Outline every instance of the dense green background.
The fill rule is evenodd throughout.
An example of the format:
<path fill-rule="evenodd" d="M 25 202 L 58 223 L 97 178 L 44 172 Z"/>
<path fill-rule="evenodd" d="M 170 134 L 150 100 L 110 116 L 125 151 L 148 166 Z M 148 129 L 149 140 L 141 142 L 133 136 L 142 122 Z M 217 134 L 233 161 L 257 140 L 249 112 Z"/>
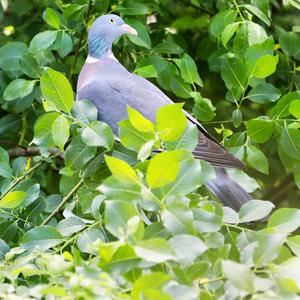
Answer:
<path fill-rule="evenodd" d="M 90 1 L 2 0 L 0 7 L 0 147 L 0 258 L 0 297 L 7 299 L 14 294 L 23 299 L 39 299 L 53 295 L 60 299 L 121 299 L 226 299 L 241 299 L 295 299 L 300 290 L 300 236 L 290 234 L 300 226 L 299 194 L 300 182 L 300 4 L 299 0 L 270 1 L 258 0 L 124 1 Z M 137 37 L 125 36 L 114 44 L 114 55 L 130 70 L 154 82 L 173 100 L 181 103 L 229 150 L 246 163 L 246 173 L 232 170 L 230 174 L 258 199 L 247 204 L 238 214 L 214 201 L 202 185 L 213 176 L 213 169 L 206 163 L 194 160 L 190 153 L 196 142 L 196 129 L 187 126 L 179 104 L 160 110 L 155 126 L 134 111 L 129 111 L 129 120 L 122 121 L 120 135 L 122 145 L 114 145 L 111 129 L 97 120 L 97 111 L 89 101 L 74 104 L 77 77 L 87 55 L 87 29 L 96 17 L 109 12 L 118 14 L 139 32 Z M 268 215 L 273 207 L 273 202 L 276 208 L 267 225 L 250 223 Z M 148 159 L 152 149 L 160 147 L 163 153 Z M 177 125 L 167 117 L 177 115 Z"/>

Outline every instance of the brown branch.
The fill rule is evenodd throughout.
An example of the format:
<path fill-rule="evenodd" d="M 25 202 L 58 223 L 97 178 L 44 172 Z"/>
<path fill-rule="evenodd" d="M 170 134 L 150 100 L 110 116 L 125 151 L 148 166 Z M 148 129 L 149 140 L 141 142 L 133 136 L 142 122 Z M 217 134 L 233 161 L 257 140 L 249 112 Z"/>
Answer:
<path fill-rule="evenodd" d="M 83 40 L 86 29 L 85 27 L 84 27 L 80 34 L 79 41 L 76 47 L 75 52 L 74 58 L 70 71 L 68 78 L 70 81 L 71 79 L 73 74 L 78 58 L 80 49 L 82 45 Z M 91 10 L 92 4 L 92 0 L 89 1 L 89 2 L 87 11 L 85 19 L 85 23 L 87 23 Z"/>
<path fill-rule="evenodd" d="M 21 148 L 18 146 L 8 150 L 9 157 L 12 159 L 15 158 L 23 156 L 27 157 L 31 157 L 39 155 L 41 155 L 41 153 L 39 147 L 33 147 Z M 55 148 L 51 148 L 47 151 L 52 155 L 63 158 L 63 154 L 59 149 Z"/>

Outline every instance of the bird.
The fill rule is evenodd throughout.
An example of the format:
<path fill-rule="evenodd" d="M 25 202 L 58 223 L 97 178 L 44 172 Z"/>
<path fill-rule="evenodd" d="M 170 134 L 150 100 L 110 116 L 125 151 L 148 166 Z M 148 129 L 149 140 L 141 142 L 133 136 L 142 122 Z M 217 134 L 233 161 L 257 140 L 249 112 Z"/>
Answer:
<path fill-rule="evenodd" d="M 127 111 L 127 107 L 129 106 L 141 113 L 143 116 L 155 123 L 156 113 L 159 108 L 174 103 L 170 98 L 161 91 L 158 87 L 148 80 L 128 71 L 116 58 L 113 53 L 112 48 L 113 42 L 118 38 L 126 34 L 133 35 L 137 35 L 137 31 L 132 27 L 124 22 L 122 18 L 114 14 L 107 14 L 99 17 L 95 20 L 89 29 L 88 34 L 88 55 L 79 75 L 77 85 L 76 101 L 87 99 L 93 102 L 98 110 L 98 115 L 100 120 L 108 124 L 117 138 L 119 130 L 118 126 L 118 122 L 128 118 Z M 189 122 L 196 125 L 198 129 L 198 143 L 193 152 L 194 157 L 208 162 L 214 167 L 216 176 L 206 184 L 207 188 L 221 200 L 223 204 L 237 211 L 252 198 L 244 189 L 241 185 L 232 179 L 227 173 L 225 168 L 233 168 L 244 169 L 244 163 L 230 153 L 214 138 L 205 129 L 192 115 L 185 111 L 184 112 Z"/>

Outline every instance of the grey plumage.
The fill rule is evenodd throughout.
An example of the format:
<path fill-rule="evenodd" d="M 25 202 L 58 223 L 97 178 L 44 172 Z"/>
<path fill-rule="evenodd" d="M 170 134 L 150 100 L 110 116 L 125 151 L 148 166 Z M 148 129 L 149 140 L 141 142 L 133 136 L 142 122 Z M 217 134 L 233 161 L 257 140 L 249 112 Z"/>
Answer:
<path fill-rule="evenodd" d="M 77 100 L 84 99 L 90 99 L 96 106 L 99 112 L 99 118 L 110 126 L 117 137 L 118 135 L 118 122 L 127 118 L 127 105 L 137 110 L 147 118 L 155 123 L 156 112 L 161 107 L 173 103 L 163 92 L 149 81 L 145 79 L 127 71 L 113 56 L 111 50 L 111 44 L 115 36 L 119 36 L 121 32 L 114 28 L 111 31 L 112 26 L 118 26 L 127 29 L 123 33 L 129 32 L 134 33 L 120 18 L 114 15 L 106 15 L 97 19 L 90 30 L 89 35 L 93 37 L 93 48 L 98 49 L 95 43 L 95 36 L 99 35 L 99 43 L 106 43 L 109 45 L 101 45 L 100 49 L 107 48 L 106 53 L 93 53 L 89 52 L 89 56 L 79 76 L 77 87 Z M 225 170 L 220 168 L 229 167 L 243 168 L 243 163 L 225 150 L 214 138 L 212 138 L 199 122 L 193 118 L 190 114 L 186 113 L 189 122 L 196 124 L 199 130 L 199 142 L 194 152 L 194 156 L 207 161 L 216 167 L 216 178 L 208 184 L 208 188 L 214 192 L 225 204 L 230 206 L 235 209 L 239 209 L 242 204 L 248 201 L 250 197 L 247 192 L 235 182 L 230 179 Z M 110 23 L 111 19 L 115 19 L 115 24 Z"/>

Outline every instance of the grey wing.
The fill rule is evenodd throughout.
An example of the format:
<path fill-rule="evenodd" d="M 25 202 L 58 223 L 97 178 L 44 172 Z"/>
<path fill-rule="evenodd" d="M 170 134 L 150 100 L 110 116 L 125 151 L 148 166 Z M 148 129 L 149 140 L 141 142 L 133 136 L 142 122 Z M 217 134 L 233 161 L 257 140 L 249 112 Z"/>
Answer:
<path fill-rule="evenodd" d="M 118 136 L 118 122 L 127 118 L 127 104 L 138 111 L 151 121 L 155 123 L 156 111 L 161 107 L 173 103 L 163 92 L 150 82 L 138 76 L 131 74 L 122 78 L 115 76 L 106 76 L 101 79 L 95 80 L 85 86 L 78 92 L 77 99 L 89 99 L 95 104 L 99 112 L 99 119 L 107 123 L 112 129 L 115 135 Z M 200 123 L 187 113 L 186 114 L 189 121 L 197 125 L 199 130 L 199 142 L 193 154 L 197 158 L 205 160 L 215 166 L 224 167 L 231 167 L 244 168 L 243 163 L 231 154 L 226 151 L 215 139 L 210 136 Z"/>

